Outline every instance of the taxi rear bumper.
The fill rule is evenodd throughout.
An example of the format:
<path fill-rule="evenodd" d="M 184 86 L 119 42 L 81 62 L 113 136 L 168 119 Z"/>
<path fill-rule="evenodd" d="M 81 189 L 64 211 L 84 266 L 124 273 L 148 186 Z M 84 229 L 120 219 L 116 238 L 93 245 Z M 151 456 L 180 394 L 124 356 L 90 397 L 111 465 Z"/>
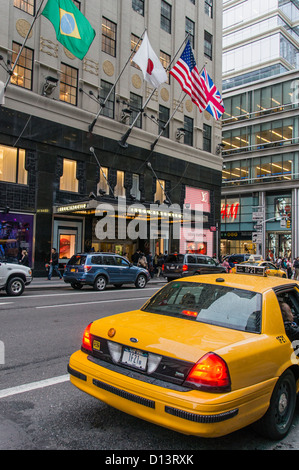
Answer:
<path fill-rule="evenodd" d="M 94 363 L 89 360 L 87 355 L 81 351 L 78 351 L 71 356 L 68 368 L 72 384 L 81 390 L 122 411 L 137 417 L 184 434 L 206 437 L 220 437 L 250 424 L 262 417 L 267 410 L 275 383 L 274 379 L 242 390 L 220 394 L 215 394 L 187 389 L 183 387 L 173 388 L 167 388 L 163 386 L 163 381 L 156 381 L 152 383 L 137 380 L 127 375 L 123 375 Z"/>

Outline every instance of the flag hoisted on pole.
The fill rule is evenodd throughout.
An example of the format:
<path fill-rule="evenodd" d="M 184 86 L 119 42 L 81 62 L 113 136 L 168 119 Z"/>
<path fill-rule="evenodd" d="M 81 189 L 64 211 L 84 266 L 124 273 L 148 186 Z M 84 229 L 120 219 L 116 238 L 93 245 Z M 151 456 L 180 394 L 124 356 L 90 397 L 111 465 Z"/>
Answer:
<path fill-rule="evenodd" d="M 194 103 L 198 106 L 200 112 L 206 110 L 217 120 L 221 117 L 224 112 L 223 100 L 218 90 L 204 67 L 199 72 L 191 47 L 189 40 L 180 58 L 170 71 L 170 74 L 178 81 L 181 86 L 182 90 L 186 92 L 191 98 Z"/>
<path fill-rule="evenodd" d="M 122 148 L 126 148 L 128 147 L 127 140 L 130 135 L 132 130 L 135 125 L 141 114 L 144 110 L 154 94 L 159 85 L 160 84 L 167 80 L 167 73 L 166 73 L 169 69 L 172 63 L 176 57 L 178 53 L 177 51 L 176 53 L 170 64 L 168 66 L 166 70 L 164 70 L 166 76 L 166 80 L 162 79 L 164 80 L 156 86 L 152 92 L 147 99 L 142 108 L 139 112 L 135 118 L 133 122 L 127 131 L 122 137 L 120 141 L 118 142 L 119 144 Z M 152 67 L 148 59 L 146 68 L 146 74 L 143 70 L 144 77 L 148 82 L 150 78 L 150 75 L 147 70 L 148 65 Z M 183 42 L 183 45 L 185 41 L 186 41 L 189 36 L 189 32 Z M 158 76 L 162 78 L 164 78 L 162 74 Z M 143 45 L 141 45 L 138 51 L 138 53 L 142 46 Z M 134 57 L 134 63 L 137 54 Z M 179 49 L 180 50 L 182 46 L 182 44 Z M 152 60 L 149 56 L 147 57 Z M 137 59 L 138 61 L 138 57 L 137 55 Z M 137 63 L 136 61 L 137 65 L 140 65 Z"/>
<path fill-rule="evenodd" d="M 56 33 L 57 40 L 69 51 L 76 57 L 82 60 L 87 53 L 93 41 L 96 34 L 89 22 L 71 0 L 48 0 L 42 14 L 44 16 L 52 23 Z"/>
<path fill-rule="evenodd" d="M 201 82 L 206 98 L 207 105 L 205 109 L 217 120 L 219 120 L 225 110 L 220 92 L 219 92 L 205 68 L 204 68 L 201 74 L 200 78 Z"/>
<path fill-rule="evenodd" d="M 165 70 L 163 66 L 154 51 L 149 41 L 147 33 L 145 33 L 144 38 L 140 47 L 132 60 L 139 66 L 143 73 L 144 79 L 156 88 L 163 83 L 167 81 L 167 75 Z"/>
<path fill-rule="evenodd" d="M 190 96 L 192 101 L 196 104 L 201 112 L 205 109 L 207 104 L 206 97 L 200 78 L 200 73 L 197 67 L 191 46 L 190 41 L 188 40 L 185 48 L 180 58 L 176 63 L 169 73 L 178 81 L 181 86 L 182 90 Z"/>
<path fill-rule="evenodd" d="M 105 106 L 105 105 L 113 91 L 114 91 L 116 86 L 122 75 L 126 67 L 130 61 L 138 46 L 142 38 L 146 32 L 146 28 L 141 37 L 136 44 L 133 51 L 131 52 L 130 56 L 124 66 L 122 70 L 116 80 L 113 86 L 110 90 L 104 101 L 101 105 L 100 109 L 95 117 L 93 121 L 89 126 L 89 132 L 92 132 L 97 120 Z"/>

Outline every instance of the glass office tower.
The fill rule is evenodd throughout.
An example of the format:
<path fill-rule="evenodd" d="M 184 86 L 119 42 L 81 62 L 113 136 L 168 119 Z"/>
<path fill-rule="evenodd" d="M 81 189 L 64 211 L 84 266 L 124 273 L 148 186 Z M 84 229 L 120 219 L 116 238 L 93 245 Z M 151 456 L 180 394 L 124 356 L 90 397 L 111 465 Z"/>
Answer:
<path fill-rule="evenodd" d="M 221 221 L 221 254 L 242 252 L 261 253 L 264 257 L 293 256 L 299 255 L 298 230 L 298 203 L 299 175 L 298 164 L 299 150 L 298 141 L 299 131 L 298 112 L 299 84 L 298 61 L 299 42 L 298 35 L 299 6 L 297 1 L 267 0 L 261 2 L 256 0 L 236 1 L 223 1 L 223 83 L 225 111 L 223 118 L 223 127 L 222 154 L 224 159 Z M 256 211 L 262 213 L 262 217 L 258 222 L 254 219 Z"/>

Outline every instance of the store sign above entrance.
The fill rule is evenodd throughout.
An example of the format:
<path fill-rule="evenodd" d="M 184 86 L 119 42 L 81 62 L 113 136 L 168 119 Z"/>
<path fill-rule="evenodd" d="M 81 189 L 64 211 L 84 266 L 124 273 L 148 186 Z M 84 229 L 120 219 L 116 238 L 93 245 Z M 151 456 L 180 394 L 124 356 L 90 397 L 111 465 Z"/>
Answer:
<path fill-rule="evenodd" d="M 227 201 L 223 200 L 221 202 L 221 216 L 222 220 L 226 223 L 239 222 L 239 213 L 240 205 L 239 200 L 231 200 Z"/>
<path fill-rule="evenodd" d="M 57 207 L 55 213 L 61 213 L 74 212 L 78 211 L 85 210 L 88 208 L 88 203 L 76 203 L 74 204 Z"/>

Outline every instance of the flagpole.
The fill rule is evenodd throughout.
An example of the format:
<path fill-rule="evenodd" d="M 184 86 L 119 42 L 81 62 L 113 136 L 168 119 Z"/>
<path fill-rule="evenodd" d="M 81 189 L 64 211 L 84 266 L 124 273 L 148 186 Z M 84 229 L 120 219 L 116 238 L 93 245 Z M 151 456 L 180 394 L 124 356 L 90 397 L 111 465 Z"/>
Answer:
<path fill-rule="evenodd" d="M 118 143 L 122 148 L 126 148 L 128 147 L 127 140 L 130 135 L 132 130 L 139 118 L 141 114 L 144 110 L 149 102 L 156 91 L 158 87 L 155 87 L 152 92 L 135 118 L 133 122 L 129 128 Z M 189 37 L 191 33 L 187 33 L 186 37 L 171 61 L 166 69 L 166 71 L 168 71 L 179 52 L 182 47 Z"/>
<path fill-rule="evenodd" d="M 174 111 L 169 119 L 158 136 L 154 142 L 151 146 L 151 150 L 153 151 L 155 146 L 160 138 L 167 127 L 178 109 L 181 105 L 185 98 L 187 94 L 185 93 L 184 97 L 181 100 L 176 107 Z"/>
<path fill-rule="evenodd" d="M 158 136 L 157 138 L 151 146 L 151 150 L 153 151 L 153 150 L 164 131 L 167 127 L 175 114 L 184 100 L 187 95 L 187 93 L 185 93 L 185 94 L 181 100 L 176 107 L 174 111 L 169 119 Z M 201 75 L 205 67 L 206 63 L 205 64 L 199 73 L 199 75 Z"/>
<path fill-rule="evenodd" d="M 42 0 L 37 12 L 29 29 L 26 36 L 23 44 L 20 49 L 16 59 L 14 63 L 13 67 L 9 72 L 9 76 L 4 87 L 4 94 L 10 81 L 14 71 L 18 63 L 18 61 L 28 39 L 30 35 L 34 25 L 37 19 L 42 7 L 45 0 Z"/>
<path fill-rule="evenodd" d="M 93 121 L 89 126 L 89 132 L 92 132 L 97 120 L 106 104 L 110 96 L 114 90 L 124 71 L 126 67 L 130 61 L 137 48 L 145 33 L 147 29 L 146 28 L 136 44 L 135 47 L 131 53 L 129 58 L 123 68 L 116 80 L 116 81 L 113 86 L 110 90 L 105 100 L 101 105 L 100 109 L 97 114 Z"/>

